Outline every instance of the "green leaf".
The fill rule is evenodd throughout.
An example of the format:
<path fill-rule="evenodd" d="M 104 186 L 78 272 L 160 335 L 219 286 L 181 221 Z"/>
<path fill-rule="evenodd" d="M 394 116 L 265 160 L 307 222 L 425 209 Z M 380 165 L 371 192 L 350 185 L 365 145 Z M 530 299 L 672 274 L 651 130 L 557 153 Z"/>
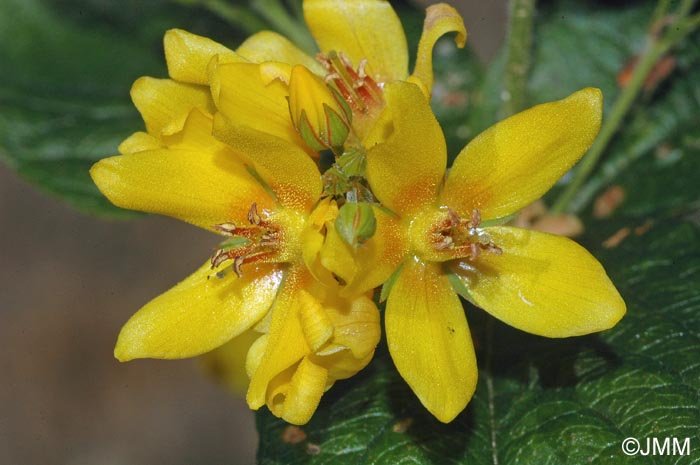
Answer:
<path fill-rule="evenodd" d="M 183 21 L 189 11 L 164 1 L 138 2 L 131 0 L 123 2 L 74 1 L 3 0 L 0 5 L 0 61 L 3 65 L 0 75 L 0 158 L 23 177 L 45 191 L 86 212 L 120 216 L 135 214 L 114 207 L 98 192 L 87 171 L 96 160 L 116 154 L 118 144 L 131 133 L 143 129 L 143 123 L 129 99 L 129 89 L 136 78 L 143 75 L 166 76 L 161 44 L 163 32 L 170 27 L 190 27 L 197 29 L 195 21 Z"/>

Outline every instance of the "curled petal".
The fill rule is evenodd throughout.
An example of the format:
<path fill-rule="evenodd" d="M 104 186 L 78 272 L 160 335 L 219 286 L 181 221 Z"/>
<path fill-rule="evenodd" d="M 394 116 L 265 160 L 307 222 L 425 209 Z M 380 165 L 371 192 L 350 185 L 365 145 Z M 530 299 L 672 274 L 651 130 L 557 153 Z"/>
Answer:
<path fill-rule="evenodd" d="M 208 88 L 194 85 L 180 83 L 169 79 L 158 79 L 147 77 L 141 77 L 135 81 L 131 89 L 131 97 L 145 123 L 148 133 L 156 137 L 166 134 L 172 134 L 181 130 L 188 115 L 193 109 L 197 109 L 213 115 L 214 108 L 210 93 Z"/>
<path fill-rule="evenodd" d="M 311 351 L 315 352 L 332 337 L 334 328 L 330 318 L 320 302 L 313 297 L 310 293 L 303 289 L 301 289 L 298 296 L 300 305 L 300 321 L 303 332 Z"/>
<path fill-rule="evenodd" d="M 282 278 L 282 271 L 268 264 L 247 268 L 245 277 L 239 278 L 231 271 L 211 270 L 209 262 L 179 284 L 154 299 L 133 315 L 121 330 L 114 352 L 116 358 L 123 362 L 138 358 L 152 358 L 175 359 L 196 356 L 217 348 L 254 325 L 270 308 Z"/>
<path fill-rule="evenodd" d="M 180 29 L 172 29 L 167 31 L 164 37 L 164 47 L 169 76 L 175 80 L 186 83 L 205 85 L 209 83 L 207 71 L 208 64 L 214 56 L 219 55 L 219 62 L 240 62 L 246 60 L 235 52 L 220 44 L 208 38 L 196 35 Z"/>
<path fill-rule="evenodd" d="M 501 254 L 482 253 L 471 265 L 473 271 L 459 272 L 474 302 L 495 317 L 514 327 L 535 334 L 548 337 L 566 337 L 587 334 L 607 329 L 615 325 L 625 314 L 626 308 L 622 299 L 600 264 L 590 253 L 570 239 L 545 233 L 509 227 L 492 227 L 487 229 L 493 240 L 502 250 Z"/>
<path fill-rule="evenodd" d="M 379 311 L 373 301 L 365 296 L 361 295 L 352 299 L 336 298 L 329 299 L 330 304 L 326 310 L 334 329 L 333 336 L 327 347 L 319 351 L 319 355 L 328 355 L 336 352 L 338 348 L 347 349 L 347 356 L 352 358 L 356 361 L 360 361 L 371 355 L 379 342 L 381 332 Z M 355 365 L 357 371 L 364 366 Z"/>
<path fill-rule="evenodd" d="M 472 140 L 460 153 L 449 172 L 441 201 L 466 217 L 475 209 L 479 210 L 484 220 L 499 218 L 513 213 L 536 200 L 549 190 L 554 183 L 580 159 L 593 142 L 599 131 L 602 115 L 602 95 L 599 89 L 587 88 L 577 92 L 562 100 L 536 106 L 508 118 L 491 127 Z"/>
<path fill-rule="evenodd" d="M 291 424 L 302 425 L 308 422 L 315 411 L 327 386 L 328 376 L 328 371 L 307 357 L 304 357 L 299 364 L 292 367 L 279 374 L 276 378 L 271 381 L 266 400 L 268 407 L 273 414 Z"/>
<path fill-rule="evenodd" d="M 305 19 L 322 52 L 327 53 L 331 51 L 341 52 L 351 59 L 354 65 L 358 66 L 363 59 L 367 60 L 366 72 L 377 82 L 390 82 L 396 80 L 404 80 L 408 75 L 408 56 L 406 39 L 400 20 L 388 2 L 380 0 L 361 0 L 349 1 L 327 0 L 306 0 L 303 5 Z"/>
<path fill-rule="evenodd" d="M 427 98 L 429 98 L 433 85 L 432 55 L 435 44 L 443 35 L 453 32 L 457 33 L 455 40 L 459 48 L 463 48 L 466 42 L 467 34 L 462 17 L 453 7 L 442 3 L 429 6 L 426 10 L 426 16 L 422 33 L 418 47 L 417 58 L 415 68 L 410 80 L 414 82 L 418 81 L 421 85 Z"/>
<path fill-rule="evenodd" d="M 477 368 L 473 345 L 462 306 L 447 277 L 441 271 L 438 264 L 422 262 L 416 258 L 406 262 L 391 290 L 387 303 L 385 319 L 388 347 L 393 360 L 399 372 L 419 398 L 422 404 L 439 420 L 446 423 L 452 421 L 465 407 L 475 391 L 477 379 Z"/>
<path fill-rule="evenodd" d="M 255 370 L 251 374 L 251 381 L 246 398 L 249 405 L 252 409 L 257 409 L 264 405 L 267 399 L 268 386 L 274 378 L 297 363 L 310 352 L 300 321 L 300 314 L 301 304 L 298 298 L 298 291 L 310 285 L 311 278 L 305 270 L 293 266 L 287 272 L 283 286 L 272 308 L 272 318 L 268 335 L 264 343 L 264 353 L 256 357 L 259 361 L 249 361 L 250 368 Z"/>
<path fill-rule="evenodd" d="M 444 175 L 446 163 L 446 149 L 445 140 L 441 129 L 433 114 L 428 102 L 418 86 L 404 82 L 397 82 L 386 86 L 385 93 L 387 106 L 383 112 L 390 112 L 391 131 L 387 140 L 379 142 L 368 150 L 366 176 L 377 198 L 386 206 L 395 212 L 401 214 L 411 212 L 435 201 Z"/>

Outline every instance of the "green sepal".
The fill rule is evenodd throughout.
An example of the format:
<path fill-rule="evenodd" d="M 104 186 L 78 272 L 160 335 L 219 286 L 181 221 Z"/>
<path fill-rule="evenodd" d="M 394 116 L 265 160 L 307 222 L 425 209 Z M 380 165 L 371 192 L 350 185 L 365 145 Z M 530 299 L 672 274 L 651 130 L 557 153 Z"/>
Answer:
<path fill-rule="evenodd" d="M 296 126 L 297 131 L 306 144 L 314 150 L 319 151 L 331 148 L 327 145 L 324 145 L 324 142 L 319 135 L 316 134 L 309 121 L 305 110 L 302 110 L 301 117 Z"/>
<path fill-rule="evenodd" d="M 384 302 L 389 296 L 392 288 L 401 272 L 403 267 L 403 262 L 392 274 L 382 286 L 379 298 L 379 303 Z"/>
<path fill-rule="evenodd" d="M 326 134 L 325 135 L 322 127 L 319 136 L 322 139 L 327 143 L 329 148 L 342 153 L 342 148 L 347 138 L 350 131 L 350 127 L 348 121 L 342 117 L 328 105 L 324 103 L 323 106 L 326 117 L 327 127 L 325 130 Z"/>

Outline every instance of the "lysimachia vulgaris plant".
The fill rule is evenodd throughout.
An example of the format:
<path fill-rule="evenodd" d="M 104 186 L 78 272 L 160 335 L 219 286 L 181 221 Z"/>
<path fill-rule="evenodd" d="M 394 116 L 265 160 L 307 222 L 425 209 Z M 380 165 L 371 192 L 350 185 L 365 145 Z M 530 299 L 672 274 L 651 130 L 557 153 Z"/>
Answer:
<path fill-rule="evenodd" d="M 472 342 L 458 294 L 518 329 L 549 337 L 563 337 L 601 331 L 617 323 L 626 307 L 598 262 L 572 240 L 499 225 L 501 220 L 538 198 L 578 160 L 597 135 L 601 118 L 601 94 L 596 89 L 584 89 L 561 101 L 538 106 L 499 123 L 473 140 L 462 152 L 447 175 L 444 137 L 428 105 L 433 83 L 431 52 L 442 35 L 455 31 L 459 47 L 467 40 L 462 19 L 453 8 L 443 4 L 428 7 L 413 74 L 409 74 L 406 40 L 400 21 L 387 1 L 304 1 L 304 16 L 321 52 L 312 58 L 281 35 L 266 31 L 253 35 L 234 51 L 206 38 L 180 30 L 167 31 L 164 40 L 169 79 L 139 78 L 132 88 L 132 98 L 147 126 L 120 144 L 121 155 L 101 160 L 90 171 L 100 190 L 119 207 L 172 216 L 223 236 L 215 251 L 197 272 L 144 306 L 123 326 L 114 353 L 121 362 L 139 358 L 186 358 L 232 347 L 246 352 L 247 400 L 253 410 L 266 404 L 272 413 L 293 424 L 304 424 L 311 418 L 324 392 L 338 380 L 350 377 L 369 364 L 380 338 L 380 315 L 372 293 L 383 284 L 388 348 L 398 370 L 428 410 L 442 422 L 449 422 L 468 404 L 476 386 L 477 370 Z"/>

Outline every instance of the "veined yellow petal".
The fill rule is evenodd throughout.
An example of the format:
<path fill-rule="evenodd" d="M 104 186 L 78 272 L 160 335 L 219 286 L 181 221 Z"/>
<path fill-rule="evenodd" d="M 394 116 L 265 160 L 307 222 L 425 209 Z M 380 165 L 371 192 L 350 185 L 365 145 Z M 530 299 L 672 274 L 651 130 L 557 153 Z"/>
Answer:
<path fill-rule="evenodd" d="M 384 283 L 391 275 L 398 266 L 405 255 L 407 244 L 398 220 L 381 209 L 377 207 L 373 208 L 376 223 L 376 230 L 372 238 L 355 248 L 348 244 L 340 237 L 333 224 L 327 225 L 326 240 L 320 251 L 320 257 L 322 265 L 345 281 L 346 285 L 341 292 L 343 296 L 350 296 L 362 294 Z"/>
<path fill-rule="evenodd" d="M 208 262 L 179 284 L 154 299 L 133 315 L 121 330 L 115 349 L 115 357 L 123 362 L 138 358 L 156 358 L 173 359 L 190 357 L 202 354 L 220 346 L 256 323 L 270 308 L 282 278 L 282 271 L 270 265 L 248 266 L 245 276 L 239 278 L 229 270 L 219 277 Z"/>
<path fill-rule="evenodd" d="M 213 57 L 218 54 L 220 63 L 227 62 L 241 62 L 246 60 L 232 50 L 208 38 L 196 35 L 180 29 L 172 29 L 167 31 L 164 37 L 164 47 L 169 76 L 178 81 L 195 84 L 208 85 L 207 65 Z"/>
<path fill-rule="evenodd" d="M 307 288 L 313 278 L 303 268 L 293 264 L 287 271 L 281 292 L 278 295 L 272 308 L 272 318 L 270 326 L 270 331 L 265 344 L 265 351 L 260 360 L 259 364 L 252 375 L 250 386 L 246 398 L 250 407 L 255 410 L 265 404 L 269 384 L 278 375 L 300 361 L 304 356 L 310 353 L 310 349 L 306 341 L 300 322 L 300 303 L 298 297 L 298 290 Z"/>
<path fill-rule="evenodd" d="M 304 289 L 298 290 L 298 296 L 300 307 L 300 321 L 305 338 L 311 350 L 315 352 L 330 339 L 334 332 L 334 328 L 330 318 L 320 302 Z"/>
<path fill-rule="evenodd" d="M 416 394 L 424 406 L 439 420 L 446 423 L 454 419 L 465 407 L 475 391 L 477 379 L 477 368 L 473 345 L 462 306 L 446 275 L 442 274 L 438 264 L 423 262 L 414 257 L 405 263 L 392 289 L 387 302 L 385 321 L 388 347 L 393 360 L 399 372 Z"/>
<path fill-rule="evenodd" d="M 412 212 L 425 205 L 434 202 L 443 179 L 446 165 L 446 146 L 442 131 L 432 112 L 428 102 L 418 86 L 404 82 L 397 82 L 386 86 L 385 95 L 387 106 L 384 111 L 390 111 L 392 116 L 393 131 L 387 140 L 368 149 L 366 176 L 377 198 L 387 207 L 400 214 Z"/>
<path fill-rule="evenodd" d="M 172 136 L 173 148 L 147 151 L 107 158 L 96 163 L 90 171 L 93 180 L 104 195 L 114 204 L 124 208 L 171 216 L 213 231 L 214 225 L 229 222 L 245 222 L 251 205 L 255 202 L 260 210 L 274 208 L 274 202 L 258 181 L 253 178 L 234 154 L 210 135 L 207 140 L 202 133 L 207 126 L 211 128 L 211 118 L 195 110 L 188 119 L 182 135 Z"/>
<path fill-rule="evenodd" d="M 333 335 L 329 345 L 319 351 L 318 355 L 328 355 L 335 352 L 340 348 L 349 349 L 347 356 L 359 361 L 364 359 L 373 353 L 380 339 L 381 332 L 379 311 L 373 301 L 364 295 L 360 295 L 350 299 L 334 296 L 327 298 L 326 312 L 334 328 Z M 356 371 L 365 366 L 361 365 Z"/>
<path fill-rule="evenodd" d="M 311 155 L 317 156 L 315 152 L 301 139 L 291 120 L 288 101 L 289 93 L 287 84 L 291 70 L 287 65 L 268 63 L 263 64 L 241 63 L 217 65 L 212 74 L 211 90 L 217 108 L 226 121 L 233 125 L 250 127 L 262 132 L 281 138 L 302 148 Z"/>
<path fill-rule="evenodd" d="M 285 37 L 275 32 L 269 31 L 260 31 L 244 41 L 236 51 L 241 56 L 254 63 L 273 62 L 280 62 L 292 65 L 301 64 L 319 76 L 325 75 L 325 71 L 321 64 L 312 57 L 305 53 Z"/>
<path fill-rule="evenodd" d="M 571 166 L 577 162 L 593 142 L 600 128 L 602 113 L 602 95 L 599 89 L 587 88 L 577 92 L 562 100 L 535 106 L 498 123 L 480 134 L 465 147 L 455 161 L 448 175 L 441 201 L 456 210 L 460 215 L 467 216 L 475 209 L 479 209 L 482 218 L 486 220 L 502 217 L 513 213 L 542 196 Z"/>
<path fill-rule="evenodd" d="M 214 135 L 231 146 L 244 161 L 248 165 L 254 167 L 258 174 L 274 192 L 282 205 L 295 209 L 310 212 L 313 206 L 317 202 L 322 191 L 321 176 L 315 163 L 299 146 L 282 139 L 249 127 L 234 125 L 219 113 L 214 117 Z"/>
<path fill-rule="evenodd" d="M 466 263 L 473 267 L 475 271 L 460 271 L 458 275 L 462 278 L 474 302 L 497 318 L 514 327 L 535 334 L 548 337 L 566 337 L 586 334 L 604 330 L 613 326 L 624 316 L 626 309 L 625 303 L 599 263 L 590 253 L 570 239 L 545 233 L 509 227 L 492 227 L 487 229 L 493 240 L 503 251 L 500 255 L 483 253 L 473 262 Z"/>
<path fill-rule="evenodd" d="M 327 370 L 307 357 L 304 357 L 299 364 L 278 375 L 271 383 L 267 395 L 267 405 L 272 413 L 290 423 L 298 425 L 302 425 L 308 422 L 315 411 L 327 386 L 328 374 Z"/>
<path fill-rule="evenodd" d="M 429 6 L 426 10 L 426 16 L 422 33 L 418 47 L 417 57 L 414 71 L 410 78 L 411 82 L 415 80 L 419 81 L 426 92 L 426 97 L 430 100 L 430 95 L 433 85 L 433 76 L 432 55 L 435 44 L 443 35 L 452 32 L 458 32 L 455 40 L 459 48 L 463 48 L 466 42 L 467 34 L 462 17 L 453 7 L 443 3 Z"/>
<path fill-rule="evenodd" d="M 374 354 L 374 350 L 363 358 L 356 358 L 349 349 L 345 349 L 323 355 L 311 354 L 309 357 L 313 362 L 325 368 L 328 372 L 327 390 L 338 380 L 350 378 L 366 367 L 371 361 Z"/>
<path fill-rule="evenodd" d="M 187 117 L 192 109 L 196 108 L 210 114 L 214 112 L 213 102 L 208 87 L 180 83 L 169 79 L 158 79 L 147 77 L 141 77 L 135 81 L 131 89 L 131 97 L 145 123 L 148 133 L 159 138 L 162 134 L 171 134 L 181 130 Z"/>
<path fill-rule="evenodd" d="M 305 0 L 303 4 L 305 19 L 322 52 L 327 53 L 331 51 L 342 52 L 352 60 L 354 66 L 358 66 L 363 59 L 367 60 L 366 72 L 376 81 L 382 83 L 405 79 L 408 75 L 408 53 L 405 35 L 399 19 L 389 2 L 380 0 L 356 0 L 352 1 L 326 0 Z"/>
<path fill-rule="evenodd" d="M 140 131 L 133 134 L 126 139 L 119 145 L 118 150 L 120 154 L 127 154 L 139 152 L 147 150 L 153 150 L 166 147 L 161 140 L 145 132 Z"/>

